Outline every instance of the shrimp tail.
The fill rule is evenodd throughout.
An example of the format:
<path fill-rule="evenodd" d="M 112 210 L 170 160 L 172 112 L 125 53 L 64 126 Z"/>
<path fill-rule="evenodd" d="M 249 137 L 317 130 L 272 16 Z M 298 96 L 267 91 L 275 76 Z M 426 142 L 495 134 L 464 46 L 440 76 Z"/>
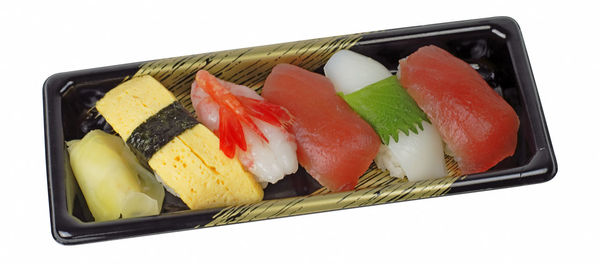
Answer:
<path fill-rule="evenodd" d="M 219 121 L 219 128 L 220 148 L 223 152 L 228 158 L 232 158 L 235 154 L 236 146 L 240 147 L 241 150 L 245 151 L 247 148 L 243 130 L 240 122 L 230 110 L 223 107 L 219 111 L 220 118 Z"/>
<path fill-rule="evenodd" d="M 256 118 L 275 126 L 288 127 L 293 123 L 293 118 L 291 114 L 284 108 L 278 105 L 267 102 L 263 100 L 259 100 L 242 96 L 238 96 L 238 99 L 244 107 L 248 110 L 249 114 Z"/>
<path fill-rule="evenodd" d="M 266 137 L 261 131 L 251 118 L 247 113 L 243 113 L 245 114 L 239 115 L 236 116 L 243 122 L 253 131 L 266 142 L 268 143 L 269 141 Z"/>

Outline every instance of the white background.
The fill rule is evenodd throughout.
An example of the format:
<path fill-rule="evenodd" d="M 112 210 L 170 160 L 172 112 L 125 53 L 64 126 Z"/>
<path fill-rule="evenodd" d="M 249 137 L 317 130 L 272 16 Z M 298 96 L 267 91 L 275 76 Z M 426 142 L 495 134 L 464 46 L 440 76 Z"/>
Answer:
<path fill-rule="evenodd" d="M 295 1 L 288 3 L 229 3 L 214 1 L 206 3 L 165 0 L 133 3 L 100 1 L 47 2 L 3 1 L 0 5 L 1 142 L 4 146 L 0 163 L 3 190 L 0 194 L 0 263 L 39 261 L 58 263 L 128 263 L 233 261 L 246 262 L 352 262 L 375 263 L 385 261 L 396 263 L 434 262 L 485 263 L 598 263 L 599 229 L 598 202 L 600 153 L 597 133 L 599 129 L 598 34 L 598 8 L 581 1 L 562 1 L 563 6 L 544 1 L 400 1 L 387 3 L 372 1 L 330 3 L 326 1 Z M 520 24 L 546 116 L 559 166 L 558 174 L 552 181 L 541 184 L 288 218 L 73 246 L 63 246 L 53 241 L 50 230 L 45 165 L 42 96 L 42 83 L 53 73 L 206 52 L 353 33 L 493 16 L 510 15 Z"/>

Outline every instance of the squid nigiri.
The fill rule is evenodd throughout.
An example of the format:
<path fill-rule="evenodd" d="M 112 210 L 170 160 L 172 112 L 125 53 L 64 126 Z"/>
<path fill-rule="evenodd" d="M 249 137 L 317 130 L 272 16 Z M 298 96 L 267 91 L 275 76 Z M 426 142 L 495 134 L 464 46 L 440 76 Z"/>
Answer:
<path fill-rule="evenodd" d="M 245 86 L 221 80 L 204 70 L 199 70 L 192 85 L 191 98 L 198 120 L 215 133 L 220 138 L 220 148 L 228 158 L 233 158 L 235 154 L 244 166 L 264 187 L 269 183 L 274 183 L 280 180 L 286 175 L 296 172 L 298 168 L 298 162 L 296 154 L 297 147 L 294 135 L 285 130 L 293 121 L 292 115 L 283 107 L 267 102 L 253 90 Z"/>
<path fill-rule="evenodd" d="M 340 50 L 331 57 L 324 67 L 325 74 L 333 83 L 337 92 L 342 94 L 342 98 L 360 115 L 372 126 L 379 135 L 382 143 L 374 160 L 380 169 L 389 170 L 391 177 L 406 177 L 410 180 L 422 180 L 443 177 L 447 175 L 445 164 L 442 139 L 436 129 L 430 124 L 425 115 L 418 107 L 387 68 L 373 59 L 349 50 Z"/>

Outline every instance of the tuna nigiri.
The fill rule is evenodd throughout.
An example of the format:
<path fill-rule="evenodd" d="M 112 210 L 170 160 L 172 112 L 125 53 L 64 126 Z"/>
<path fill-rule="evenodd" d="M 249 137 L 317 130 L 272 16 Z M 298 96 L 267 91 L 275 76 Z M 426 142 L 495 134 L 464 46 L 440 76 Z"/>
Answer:
<path fill-rule="evenodd" d="M 295 134 L 298 145 L 297 153 L 299 162 L 319 183 L 332 191 L 343 191 L 353 189 L 357 183 L 359 178 L 368 168 L 379 149 L 379 138 L 373 129 L 340 98 L 336 93 L 333 85 L 326 77 L 289 64 L 279 64 L 273 68 L 264 85 L 262 95 L 266 100 L 284 106 L 295 118 L 290 130 Z"/>
<path fill-rule="evenodd" d="M 468 174 L 486 171 L 505 158 L 514 154 L 517 142 L 517 133 L 519 125 L 519 119 L 512 107 L 497 94 L 470 65 L 438 47 L 430 45 L 421 48 L 400 62 L 397 75 L 401 83 L 436 127 L 463 173 Z"/>
<path fill-rule="evenodd" d="M 430 124 L 425 115 L 392 75 L 388 69 L 378 62 L 368 57 L 349 50 L 340 50 L 331 57 L 324 67 L 325 74 L 333 83 L 337 92 L 341 93 L 346 102 L 374 128 L 381 138 L 382 144 L 375 160 L 378 167 L 389 171 L 392 177 L 402 177 L 406 175 L 409 180 L 422 180 L 443 177 L 447 175 L 444 158 L 443 143 L 436 129 Z"/>
<path fill-rule="evenodd" d="M 299 167 L 297 162 L 295 137 L 284 128 L 292 122 L 292 117 L 287 110 L 277 105 L 265 102 L 263 98 L 250 88 L 218 79 L 205 70 L 199 70 L 191 89 L 191 100 L 199 121 L 217 134 L 220 139 L 220 148 L 230 159 L 236 154 L 246 169 L 253 174 L 264 187 L 268 183 L 275 183 L 286 175 L 296 172 Z"/>

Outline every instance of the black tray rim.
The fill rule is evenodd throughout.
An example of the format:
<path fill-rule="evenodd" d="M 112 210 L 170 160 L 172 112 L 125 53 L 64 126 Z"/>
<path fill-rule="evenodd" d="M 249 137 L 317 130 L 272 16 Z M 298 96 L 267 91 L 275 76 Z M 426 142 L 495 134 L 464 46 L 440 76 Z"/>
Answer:
<path fill-rule="evenodd" d="M 200 227 L 194 223 L 203 221 L 221 209 L 179 212 L 159 217 L 145 217 L 95 223 L 85 223 L 67 215 L 65 206 L 57 206 L 65 203 L 65 194 L 64 182 L 58 178 L 64 176 L 64 141 L 62 122 L 52 122 L 52 120 L 62 120 L 61 113 L 60 90 L 69 85 L 69 81 L 75 77 L 96 73 L 109 73 L 126 69 L 135 68 L 147 61 L 58 73 L 49 76 L 43 84 L 44 129 L 46 168 L 51 231 L 54 239 L 60 244 L 69 245 L 181 230 Z M 558 167 L 538 92 L 520 27 L 512 17 L 501 16 L 401 28 L 365 33 L 369 37 L 376 38 L 377 34 L 390 33 L 406 35 L 484 25 L 493 25 L 512 33 L 514 37 L 507 44 L 511 54 L 514 69 L 520 86 L 529 88 L 523 90 L 523 97 L 528 108 L 535 111 L 528 113 L 534 117 L 533 123 L 537 149 L 531 162 L 526 165 L 505 170 L 470 175 L 454 183 L 446 195 L 504 188 L 549 181 L 556 175 Z M 187 223 L 174 228 L 168 225 L 169 221 Z M 72 235 L 69 231 L 74 228 L 86 234 Z M 107 232 L 116 225 L 122 227 L 120 231 Z M 94 231 L 86 233 L 92 229 L 101 229 L 105 231 Z"/>

